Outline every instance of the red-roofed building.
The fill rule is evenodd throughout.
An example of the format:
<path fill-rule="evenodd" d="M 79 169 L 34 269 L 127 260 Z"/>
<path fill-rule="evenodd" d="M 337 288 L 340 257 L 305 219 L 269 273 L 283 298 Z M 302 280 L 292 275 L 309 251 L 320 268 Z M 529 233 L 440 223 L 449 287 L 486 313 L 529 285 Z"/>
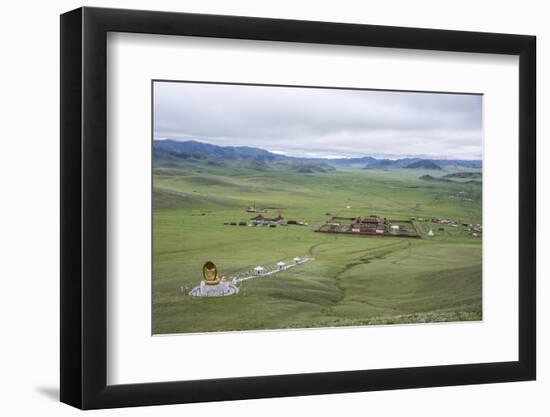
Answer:
<path fill-rule="evenodd" d="M 269 218 L 262 216 L 264 215 L 259 214 L 259 215 L 255 217 L 250 219 L 251 222 L 257 224 L 279 224 L 284 218 L 280 215 L 274 218 Z"/>

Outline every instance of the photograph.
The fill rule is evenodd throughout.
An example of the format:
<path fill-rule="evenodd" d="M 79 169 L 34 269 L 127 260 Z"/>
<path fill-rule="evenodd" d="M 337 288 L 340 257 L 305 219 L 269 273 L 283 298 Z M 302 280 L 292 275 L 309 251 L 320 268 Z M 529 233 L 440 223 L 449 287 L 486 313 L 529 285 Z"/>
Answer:
<path fill-rule="evenodd" d="M 483 95 L 466 93 L 426 92 L 153 80 L 152 177 L 152 334 L 165 334 L 273 330 L 447 322 L 482 321 L 482 211 Z"/>
<path fill-rule="evenodd" d="M 104 0 L 47 2 L 34 0 L 3 3 L 3 84 L 2 237 L 2 393 L 0 416 L 54 417 L 267 417 L 363 415 L 418 417 L 537 417 L 549 415 L 550 363 L 544 356 L 550 345 L 550 280 L 546 254 L 550 252 L 550 185 L 550 118 L 541 116 L 541 101 L 550 110 L 550 23 L 544 2 L 462 2 L 452 8 L 434 0 L 378 2 L 207 0 L 168 1 Z"/>

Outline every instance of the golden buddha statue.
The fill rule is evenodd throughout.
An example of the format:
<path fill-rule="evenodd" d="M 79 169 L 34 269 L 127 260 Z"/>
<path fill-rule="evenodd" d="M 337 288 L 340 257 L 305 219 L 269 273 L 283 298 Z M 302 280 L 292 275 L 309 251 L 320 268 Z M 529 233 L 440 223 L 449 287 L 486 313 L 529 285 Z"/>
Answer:
<path fill-rule="evenodd" d="M 203 265 L 203 276 L 204 280 L 207 285 L 215 285 L 219 284 L 220 281 L 217 276 L 217 270 L 216 266 L 213 262 L 209 261 Z"/>

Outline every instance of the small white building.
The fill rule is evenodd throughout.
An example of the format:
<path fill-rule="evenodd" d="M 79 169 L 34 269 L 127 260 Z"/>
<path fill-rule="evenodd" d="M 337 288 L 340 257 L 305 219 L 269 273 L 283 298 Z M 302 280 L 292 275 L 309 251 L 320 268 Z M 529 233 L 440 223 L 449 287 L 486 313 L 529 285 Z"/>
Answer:
<path fill-rule="evenodd" d="M 391 228 L 390 227 L 392 233 L 398 233 L 399 231 L 399 225 L 392 225 Z"/>
<path fill-rule="evenodd" d="M 281 261 L 282 262 L 278 262 L 277 264 L 277 268 L 278 270 L 282 270 L 284 269 L 285 263 Z"/>
<path fill-rule="evenodd" d="M 434 235 L 433 231 L 431 230 L 429 230 L 428 235 L 428 236 L 433 237 Z"/>
<path fill-rule="evenodd" d="M 259 266 L 258 266 L 254 268 L 254 271 L 256 275 L 262 275 L 264 272 L 265 271 L 263 267 Z"/>
<path fill-rule="evenodd" d="M 296 256 L 293 260 L 295 264 L 298 264 L 301 260 L 301 258 L 297 257 Z"/>

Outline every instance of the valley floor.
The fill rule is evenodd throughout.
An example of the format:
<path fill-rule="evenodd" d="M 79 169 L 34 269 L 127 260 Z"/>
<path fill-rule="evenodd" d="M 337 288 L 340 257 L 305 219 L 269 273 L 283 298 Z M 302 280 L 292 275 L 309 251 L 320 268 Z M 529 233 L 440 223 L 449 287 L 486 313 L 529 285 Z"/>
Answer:
<path fill-rule="evenodd" d="M 168 170 L 156 169 L 154 180 L 153 253 L 153 334 L 174 333 L 299 328 L 473 320 L 482 319 L 482 253 L 481 238 L 472 237 L 464 228 L 435 225 L 427 221 L 432 217 L 453 219 L 461 223 L 481 223 L 481 184 L 429 182 L 418 179 L 419 173 L 343 169 L 326 173 L 300 174 L 283 171 L 264 173 L 181 168 Z M 413 239 L 325 234 L 312 231 L 330 215 L 353 216 L 375 214 L 390 218 L 422 218 L 421 230 L 435 232 L 432 238 Z M 289 262 L 295 257 L 312 257 L 316 260 L 267 278 L 241 282 L 239 294 L 230 297 L 200 298 L 188 296 L 189 290 L 199 284 L 202 277 L 202 266 L 208 259 L 217 265 L 220 276 L 230 276 L 259 265 L 273 265 L 280 261 Z M 305 222 L 307 226 L 250 227 L 223 225 L 228 222 L 248 221 L 254 215 L 244 210 L 254 202 L 258 209 L 267 208 L 269 217 L 281 212 L 285 218 Z"/>

